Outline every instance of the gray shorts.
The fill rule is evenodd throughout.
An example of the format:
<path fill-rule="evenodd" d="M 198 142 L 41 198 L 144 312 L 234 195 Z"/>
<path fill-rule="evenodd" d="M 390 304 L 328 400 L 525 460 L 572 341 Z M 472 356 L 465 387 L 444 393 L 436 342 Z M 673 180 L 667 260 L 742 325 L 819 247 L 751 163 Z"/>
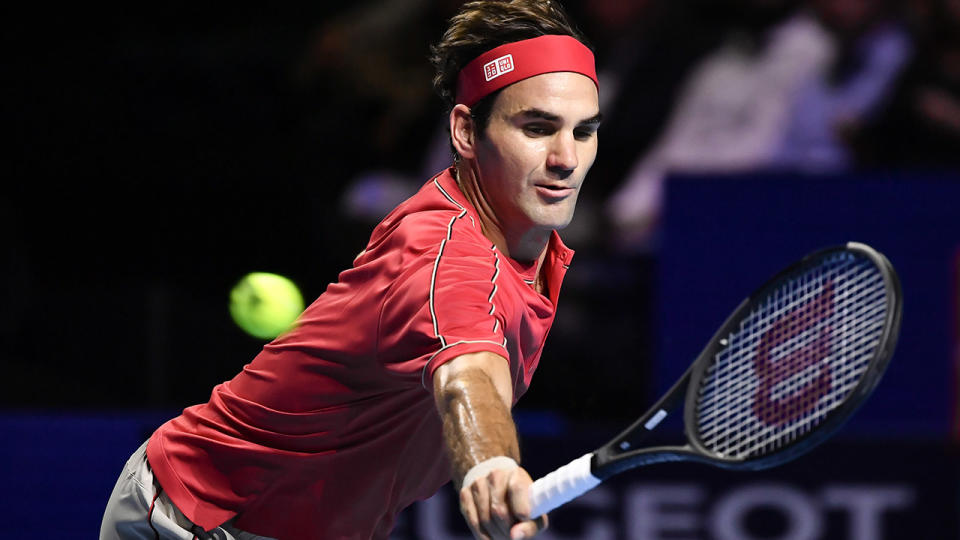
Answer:
<path fill-rule="evenodd" d="M 146 442 L 129 459 L 113 490 L 105 511 L 101 526 L 100 540 L 273 540 L 266 537 L 255 535 L 232 527 L 230 521 L 211 531 L 206 532 L 188 520 L 184 515 L 170 500 L 154 477 L 146 457 Z"/>

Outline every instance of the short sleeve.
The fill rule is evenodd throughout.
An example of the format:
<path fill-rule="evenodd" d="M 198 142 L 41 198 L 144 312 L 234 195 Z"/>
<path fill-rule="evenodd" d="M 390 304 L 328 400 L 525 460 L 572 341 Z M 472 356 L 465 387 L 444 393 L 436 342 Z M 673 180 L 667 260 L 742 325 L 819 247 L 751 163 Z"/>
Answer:
<path fill-rule="evenodd" d="M 392 369 L 410 373 L 418 372 L 421 384 L 431 391 L 433 374 L 438 367 L 458 356 L 475 352 L 488 351 L 509 359 L 504 333 L 505 307 L 499 304 L 497 291 L 501 260 L 499 253 L 490 245 L 480 244 L 470 238 L 464 240 L 449 239 L 443 242 L 432 257 L 425 258 L 421 266 L 395 284 L 384 306 L 380 334 L 380 348 L 386 361 Z"/>

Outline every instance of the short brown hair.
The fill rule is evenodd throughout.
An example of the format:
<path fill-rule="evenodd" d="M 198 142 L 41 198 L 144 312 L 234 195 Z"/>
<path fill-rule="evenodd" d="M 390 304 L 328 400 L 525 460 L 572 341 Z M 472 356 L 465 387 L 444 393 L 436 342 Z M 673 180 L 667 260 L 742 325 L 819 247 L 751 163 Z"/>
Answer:
<path fill-rule="evenodd" d="M 581 32 L 572 24 L 562 6 L 552 0 L 477 0 L 465 3 L 451 19 L 440 41 L 431 47 L 431 61 L 437 71 L 433 81 L 434 89 L 443 101 L 448 112 L 456 105 L 456 89 L 458 76 L 462 68 L 481 54 L 501 45 L 546 35 L 569 35 L 590 47 Z M 499 92 L 495 92 L 481 100 L 471 108 L 480 135 L 484 132 L 492 104 Z"/>

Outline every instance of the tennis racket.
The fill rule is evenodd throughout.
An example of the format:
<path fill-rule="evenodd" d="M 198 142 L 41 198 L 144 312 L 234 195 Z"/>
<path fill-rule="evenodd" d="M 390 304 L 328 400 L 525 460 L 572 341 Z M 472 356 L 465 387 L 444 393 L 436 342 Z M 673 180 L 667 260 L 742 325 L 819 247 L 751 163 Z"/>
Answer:
<path fill-rule="evenodd" d="M 530 492 L 533 516 L 541 515 L 590 490 L 604 480 L 627 469 L 658 462 L 693 461 L 730 469 L 758 470 L 784 463 L 812 449 L 835 432 L 870 394 L 879 381 L 893 353 L 901 320 L 901 289 L 895 270 L 883 255 L 864 244 L 851 243 L 814 252 L 776 275 L 740 304 L 685 373 L 658 402 L 626 430 L 596 450 L 577 459 L 534 482 Z M 642 442 L 680 402 L 684 398 L 684 430 L 687 443 L 681 446 L 641 447 Z"/>

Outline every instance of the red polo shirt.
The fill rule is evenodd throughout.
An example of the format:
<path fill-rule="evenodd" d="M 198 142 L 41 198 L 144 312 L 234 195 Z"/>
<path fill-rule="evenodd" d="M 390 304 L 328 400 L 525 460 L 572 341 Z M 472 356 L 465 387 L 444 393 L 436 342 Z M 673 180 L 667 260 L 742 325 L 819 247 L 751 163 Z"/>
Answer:
<path fill-rule="evenodd" d="M 508 358 L 514 385 L 514 402 L 527 390 L 553 319 L 561 281 L 573 254 L 553 232 L 545 259 L 546 297 L 532 288 L 536 265 L 523 265 L 501 254 L 481 232 L 479 218 L 447 170 L 434 178 L 377 225 L 363 254 L 302 314 L 297 328 L 269 344 L 235 378 L 215 387 L 208 403 L 187 408 L 182 415 L 162 425 L 150 439 L 147 450 L 149 461 L 165 492 L 190 520 L 208 530 L 236 516 L 235 526 L 253 533 L 285 539 L 314 538 L 387 538 L 397 513 L 416 500 L 429 497 L 450 478 L 449 464 L 444 452 L 441 423 L 432 394 L 432 376 L 437 367 L 462 354 L 486 350 Z"/>

